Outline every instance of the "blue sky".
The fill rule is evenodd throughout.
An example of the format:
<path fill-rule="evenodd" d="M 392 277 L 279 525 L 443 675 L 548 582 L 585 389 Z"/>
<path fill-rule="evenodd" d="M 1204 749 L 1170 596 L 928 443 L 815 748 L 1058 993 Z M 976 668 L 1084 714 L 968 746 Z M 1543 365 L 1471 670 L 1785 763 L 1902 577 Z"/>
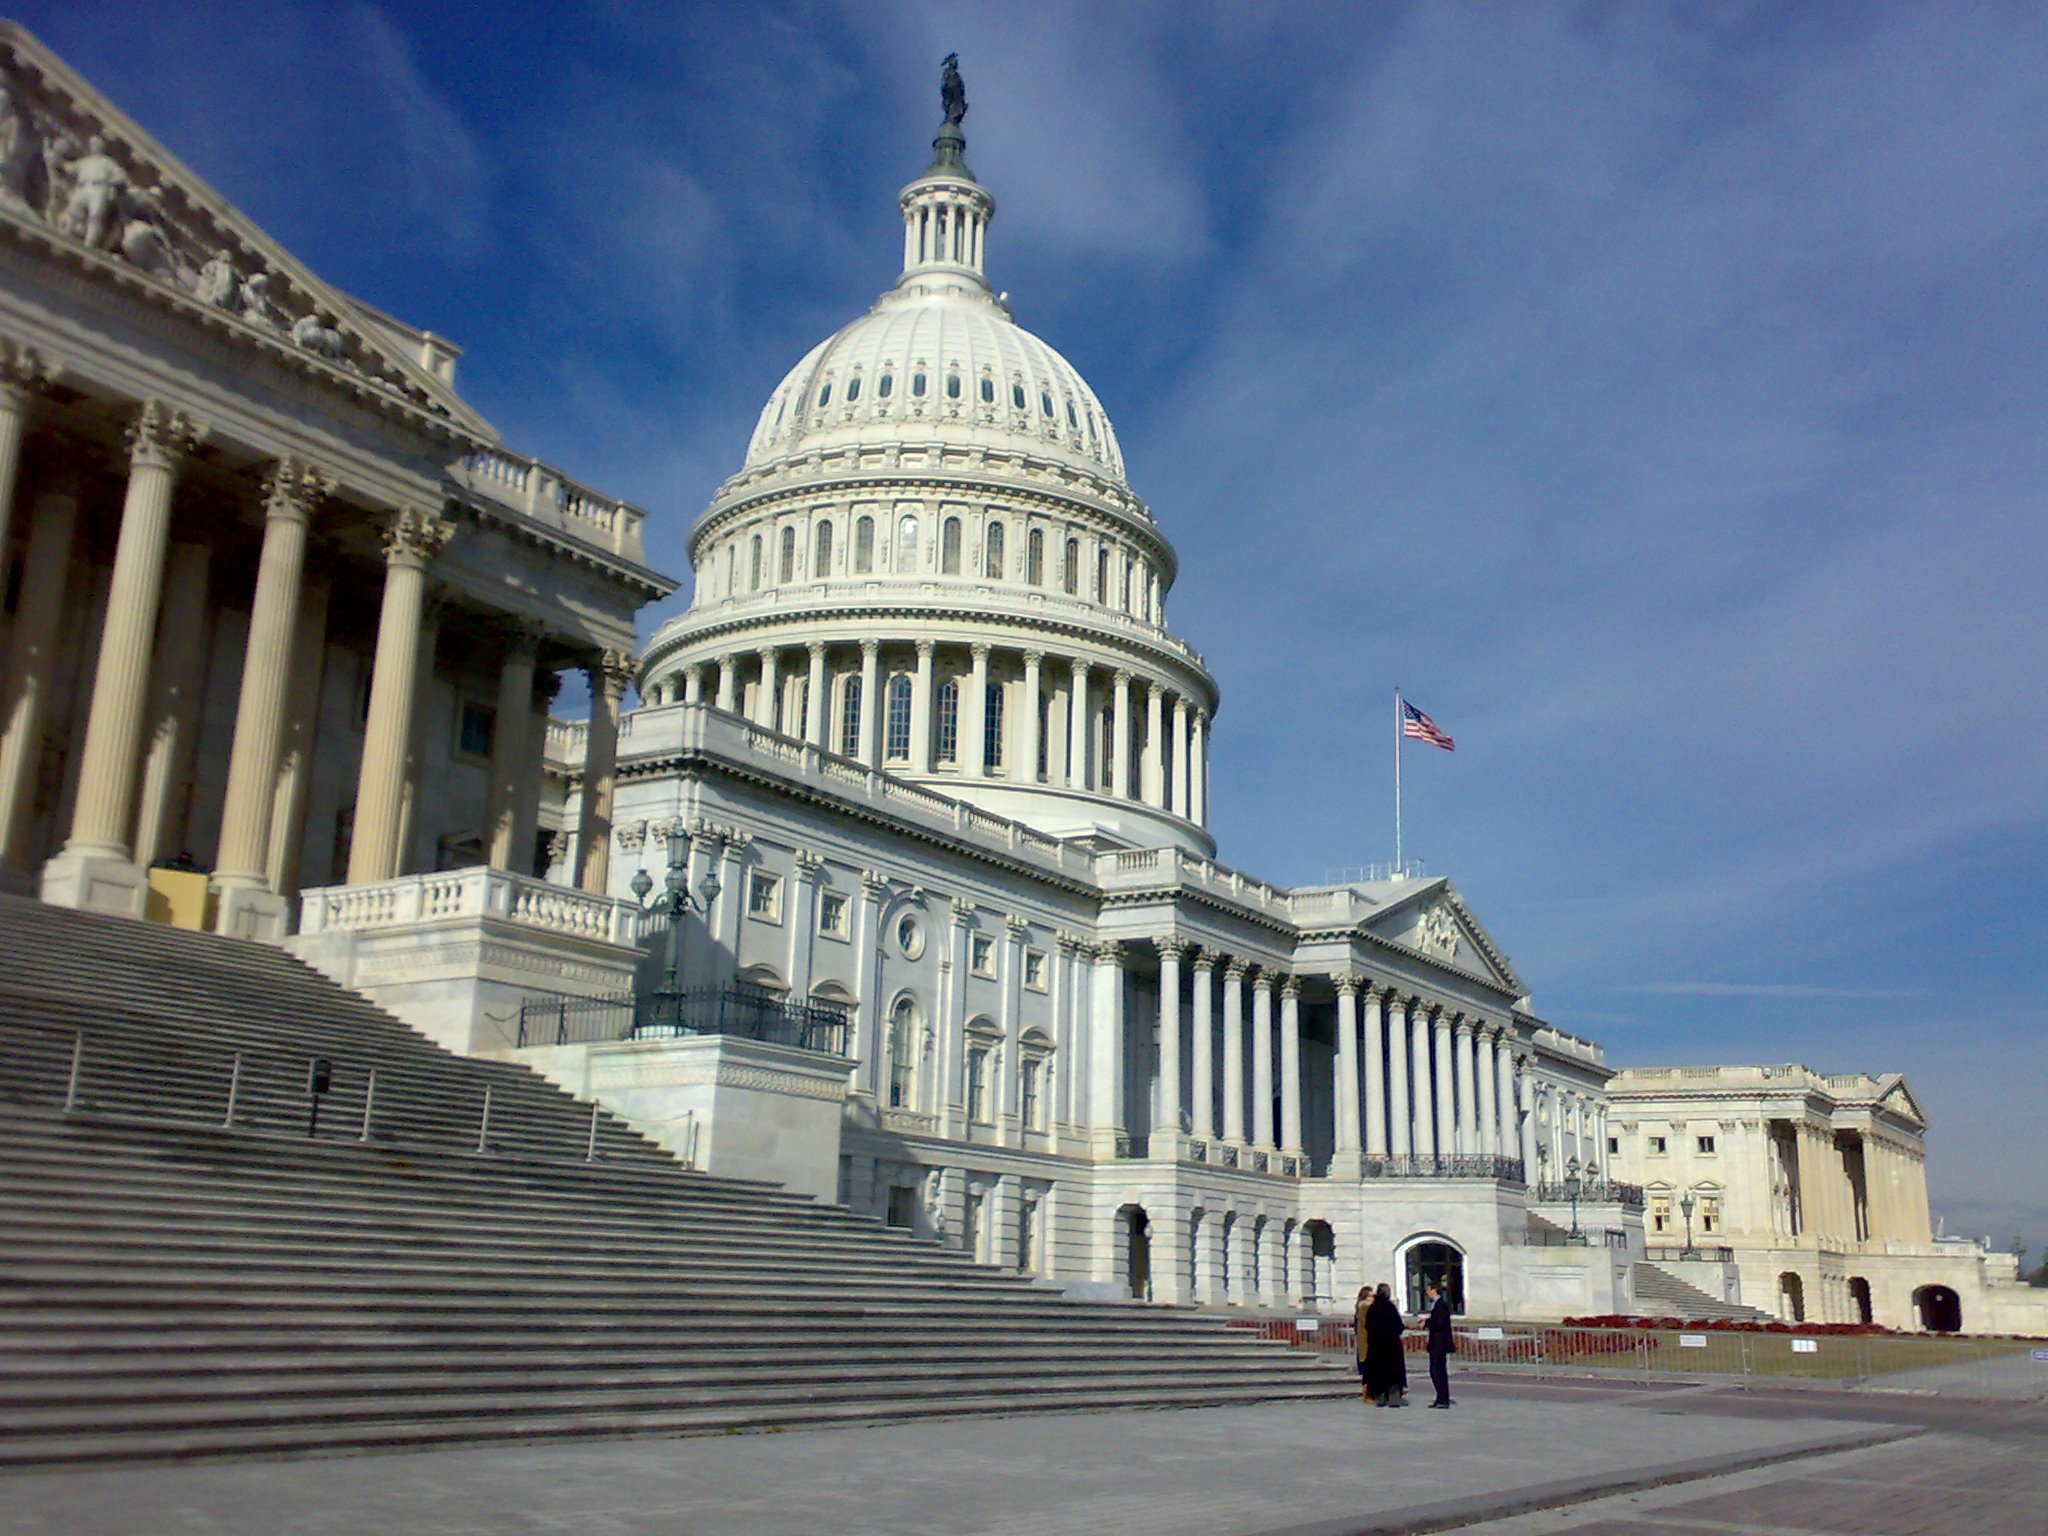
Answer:
<path fill-rule="evenodd" d="M 1604 1040 L 1615 1063 L 1802 1060 L 1823 1071 L 1904 1070 L 1935 1117 L 1934 1205 L 1951 1230 L 2048 1244 L 2048 787 L 2042 596 L 2048 581 L 2048 10 L 2032 4 L 885 4 L 493 6 L 251 4 L 131 5 L 20 4 L 14 14 L 332 282 L 464 344 L 463 388 L 512 444 L 648 508 L 655 562 L 681 574 L 685 530 L 738 460 L 759 404 L 793 361 L 890 283 L 900 251 L 893 193 L 925 163 L 940 55 L 958 49 L 970 92 L 969 160 L 1000 200 L 989 264 L 1026 323 L 1081 367 L 1118 423 L 1133 478 L 1183 557 L 1170 615 L 1221 679 L 1213 810 L 1225 860 L 1288 883 L 1391 855 L 1391 689 L 1398 683 L 1459 740 L 1458 752 L 1410 751 L 1407 850 L 1456 880 L 1558 1023 Z"/>

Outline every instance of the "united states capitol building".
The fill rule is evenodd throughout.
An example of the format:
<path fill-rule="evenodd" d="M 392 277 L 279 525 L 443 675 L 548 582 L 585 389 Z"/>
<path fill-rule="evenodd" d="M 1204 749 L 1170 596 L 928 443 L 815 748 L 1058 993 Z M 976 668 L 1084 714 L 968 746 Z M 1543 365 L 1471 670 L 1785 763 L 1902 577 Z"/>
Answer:
<path fill-rule="evenodd" d="M 1726 1305 L 1917 1327 L 1934 1286 L 1977 1328 L 2020 1317 L 2000 1256 L 1929 1235 L 1922 1115 L 1896 1079 L 1828 1080 L 1793 1102 L 1783 1080 L 1616 1079 L 1599 1045 L 1544 1019 L 1507 956 L 1449 879 L 1402 868 L 1287 889 L 1217 859 L 1208 750 L 1224 703 L 1203 658 L 1168 622 L 1180 553 L 1131 483 L 1108 411 L 1064 357 L 1022 327 L 987 277 L 995 197 L 969 170 L 955 75 L 929 166 L 901 191 L 902 272 L 869 311 L 807 353 L 769 395 L 742 461 L 690 533 L 694 602 L 637 646 L 635 614 L 677 589 L 643 554 L 642 513 L 510 448 L 455 390 L 459 348 L 324 284 L 24 31 L 0 33 L 0 555 L 6 563 L 0 833 L 9 885 L 53 901 L 282 944 L 454 1050 L 516 1059 L 622 1114 L 693 1167 L 786 1183 L 1083 1295 L 1289 1308 L 1387 1279 L 1410 1299 L 1441 1275 L 1472 1314 L 1524 1318 L 1640 1310 L 1638 1286 L 1680 1281 Z M 572 669 L 590 680 L 589 719 L 553 719 L 555 681 Z M 1679 1245 L 1677 1199 L 1714 1213 Z"/>

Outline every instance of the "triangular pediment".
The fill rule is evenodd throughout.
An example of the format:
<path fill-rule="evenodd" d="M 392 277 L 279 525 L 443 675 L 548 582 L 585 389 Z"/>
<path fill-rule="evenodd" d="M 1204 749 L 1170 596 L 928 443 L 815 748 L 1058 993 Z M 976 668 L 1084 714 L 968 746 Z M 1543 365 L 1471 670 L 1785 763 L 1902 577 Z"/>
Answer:
<path fill-rule="evenodd" d="M 1366 932 L 1420 954 L 1441 965 L 1466 973 L 1519 998 L 1526 991 L 1509 961 L 1448 882 L 1442 878 L 1421 884 L 1417 890 L 1402 896 L 1365 924 Z"/>
<path fill-rule="evenodd" d="M 1929 1124 L 1928 1117 L 1903 1076 L 1896 1076 L 1878 1097 L 1878 1107 L 1924 1128 Z"/>
<path fill-rule="evenodd" d="M 428 339 L 330 286 L 178 160 L 18 24 L 0 21 L 0 233 L 24 240 L 112 285 L 159 300 L 196 321 L 358 394 L 464 438 L 496 442 L 496 434 L 443 377 Z"/>

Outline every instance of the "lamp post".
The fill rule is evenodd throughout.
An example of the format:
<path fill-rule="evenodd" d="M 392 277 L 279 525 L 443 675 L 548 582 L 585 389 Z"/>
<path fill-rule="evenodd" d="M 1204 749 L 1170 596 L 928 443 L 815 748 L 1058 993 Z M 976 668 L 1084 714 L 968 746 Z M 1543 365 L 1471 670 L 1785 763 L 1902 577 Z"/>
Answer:
<path fill-rule="evenodd" d="M 1586 1239 L 1579 1226 L 1577 1206 L 1582 1187 L 1580 1175 L 1581 1167 L 1578 1158 L 1574 1157 L 1567 1160 L 1565 1186 L 1571 1207 L 1571 1229 L 1567 1240 L 1570 1245 L 1586 1246 Z"/>
<path fill-rule="evenodd" d="M 680 863 L 671 862 L 665 874 L 660 892 L 656 895 L 654 881 L 644 868 L 636 871 L 628 887 L 643 907 L 666 916 L 668 927 L 667 960 L 663 985 L 654 993 L 648 1022 L 681 1025 L 682 995 L 679 980 L 683 917 L 695 907 L 689 892 L 687 871 Z M 707 871 L 700 885 L 703 912 L 707 915 L 722 886 L 714 873 Z"/>
<path fill-rule="evenodd" d="M 1694 1245 L 1692 1219 L 1696 1204 L 1695 1198 L 1688 1185 L 1682 1192 L 1678 1203 L 1685 1223 L 1685 1244 L 1680 1257 L 1685 1260 L 1693 1260 L 1699 1257 Z"/>

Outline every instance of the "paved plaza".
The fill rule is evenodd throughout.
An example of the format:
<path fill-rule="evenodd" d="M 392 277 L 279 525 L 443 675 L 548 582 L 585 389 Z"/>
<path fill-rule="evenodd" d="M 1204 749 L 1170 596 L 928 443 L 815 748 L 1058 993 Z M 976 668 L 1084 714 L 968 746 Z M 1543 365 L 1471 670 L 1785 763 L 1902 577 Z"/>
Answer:
<path fill-rule="evenodd" d="M 647 1440 L 14 1476 L 0 1481 L 0 1536 L 314 1536 L 371 1531 L 397 1536 L 880 1536 L 1326 1536 L 1464 1527 L 1509 1536 L 1540 1532 L 1869 1536 L 1989 1530 L 2048 1531 L 2048 1406 L 1912 1394 L 1466 1379 L 1454 1412 L 1372 1410 L 1353 1402 L 989 1419 L 679 1440 Z"/>

